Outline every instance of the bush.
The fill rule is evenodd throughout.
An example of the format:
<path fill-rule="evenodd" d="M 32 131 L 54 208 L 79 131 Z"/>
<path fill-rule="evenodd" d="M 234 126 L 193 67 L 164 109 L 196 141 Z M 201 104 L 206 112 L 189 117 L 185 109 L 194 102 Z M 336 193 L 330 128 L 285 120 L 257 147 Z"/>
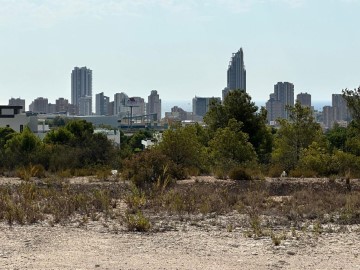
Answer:
<path fill-rule="evenodd" d="M 149 219 L 145 217 L 141 211 L 140 210 L 133 214 L 127 213 L 126 215 L 126 219 L 127 227 L 129 231 L 133 231 L 146 232 L 150 230 L 151 225 Z"/>
<path fill-rule="evenodd" d="M 122 174 L 124 178 L 129 180 L 138 187 L 143 188 L 152 188 L 154 183 L 157 183 L 157 185 L 161 186 L 171 178 L 178 173 L 173 163 L 167 159 L 169 158 L 163 154 L 159 151 L 154 148 L 137 154 L 132 156 L 124 162 L 124 168 Z"/>
<path fill-rule="evenodd" d="M 237 167 L 233 169 L 229 172 L 229 178 L 233 180 L 250 180 L 252 179 L 251 175 L 248 174 L 246 170 L 240 167 Z"/>
<path fill-rule="evenodd" d="M 19 178 L 28 181 L 26 180 L 30 180 L 31 177 L 36 177 L 41 178 L 45 177 L 45 169 L 41 164 L 33 165 L 30 164 L 29 166 L 25 167 L 23 167 L 17 170 L 16 173 Z"/>

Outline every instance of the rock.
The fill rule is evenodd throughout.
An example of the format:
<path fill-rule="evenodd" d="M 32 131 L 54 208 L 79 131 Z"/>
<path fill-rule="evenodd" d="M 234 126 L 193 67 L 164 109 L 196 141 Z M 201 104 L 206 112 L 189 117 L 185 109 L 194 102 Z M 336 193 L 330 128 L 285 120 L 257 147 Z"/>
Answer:
<path fill-rule="evenodd" d="M 286 254 L 291 255 L 295 255 L 295 252 L 290 250 L 286 252 L 288 253 Z"/>

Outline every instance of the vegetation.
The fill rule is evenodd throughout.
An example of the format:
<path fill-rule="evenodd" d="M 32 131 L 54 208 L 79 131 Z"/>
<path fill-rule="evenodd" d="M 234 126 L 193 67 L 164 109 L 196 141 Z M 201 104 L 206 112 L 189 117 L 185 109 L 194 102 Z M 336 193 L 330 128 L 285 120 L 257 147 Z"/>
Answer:
<path fill-rule="evenodd" d="M 324 229 L 323 223 L 348 224 L 360 223 L 360 197 L 358 186 L 353 184 L 352 178 L 360 176 L 360 121 L 357 116 L 359 90 L 343 92 L 354 114 L 354 120 L 347 128 L 337 125 L 325 133 L 315 121 L 310 110 L 297 103 L 290 109 L 290 120 L 281 120 L 279 129 L 271 129 L 265 126 L 266 112 L 256 107 L 248 94 L 243 91 L 231 91 L 222 104 L 214 103 L 205 118 L 206 126 L 195 125 L 185 126 L 175 124 L 162 133 L 162 139 L 149 149 L 142 149 L 141 140 L 151 138 L 154 134 L 149 130 L 139 131 L 130 136 L 121 133 L 121 146 L 116 146 L 102 134 L 95 133 L 92 124 L 82 120 L 63 121 L 60 117 L 53 121 L 53 128 L 42 141 L 26 128 L 20 134 L 9 128 L 0 128 L 0 173 L 19 177 L 23 181 L 18 185 L 0 185 L 0 220 L 13 224 L 29 224 L 45 220 L 51 223 L 65 223 L 80 216 L 82 225 L 88 220 L 114 220 L 130 231 L 143 231 L 156 230 L 159 213 L 168 213 L 182 220 L 192 216 L 206 216 L 235 213 L 246 216 L 247 237 L 270 236 L 275 246 L 279 245 L 286 235 L 272 231 L 278 225 L 284 225 L 299 229 L 307 222 L 312 222 L 314 233 L 320 234 Z M 329 182 L 289 186 L 286 181 L 280 181 L 279 185 L 263 181 L 265 175 L 279 177 L 284 170 L 292 177 L 328 177 Z M 219 178 L 236 180 L 216 183 L 206 183 L 196 180 L 191 184 L 177 184 L 175 181 L 202 174 L 212 174 Z M 95 175 L 99 181 L 107 181 L 107 185 L 70 185 L 68 177 Z M 229 233 L 237 228 L 236 221 L 225 225 Z M 111 169 L 119 169 L 119 174 L 111 176 Z M 126 209 L 119 209 L 122 203 L 126 204 Z M 275 196 L 281 196 L 281 201 L 276 200 Z M 270 223 L 268 216 L 274 217 Z"/>

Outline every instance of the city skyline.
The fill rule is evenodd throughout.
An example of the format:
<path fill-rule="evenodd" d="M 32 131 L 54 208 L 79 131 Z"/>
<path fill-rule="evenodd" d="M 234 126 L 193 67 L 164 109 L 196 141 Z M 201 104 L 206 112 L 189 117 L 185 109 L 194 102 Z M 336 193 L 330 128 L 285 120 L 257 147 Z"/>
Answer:
<path fill-rule="evenodd" d="M 151 89 L 158 89 L 163 101 L 186 100 L 190 103 L 194 96 L 221 96 L 221 91 L 226 85 L 226 71 L 230 54 L 242 47 L 246 56 L 247 90 L 253 100 L 265 102 L 275 82 L 288 81 L 294 83 L 297 93 L 304 92 L 311 93 L 313 101 L 331 101 L 331 93 L 340 93 L 342 89 L 359 87 L 360 81 L 360 72 L 356 65 L 360 58 L 358 32 L 356 28 L 360 21 L 357 15 L 360 4 L 357 0 L 310 1 L 306 0 L 274 0 L 270 1 L 248 0 L 244 1 L 214 0 L 199 2 L 187 0 L 179 1 L 130 1 L 126 0 L 110 1 L 67 0 L 63 1 L 38 0 L 10 1 L 0 0 L 0 28 L 4 42 L 0 46 L 0 104 L 6 104 L 10 98 L 23 98 L 28 104 L 37 97 L 46 97 L 52 102 L 61 97 L 71 100 L 69 73 L 74 66 L 87 66 L 94 70 L 93 94 L 103 92 L 110 97 L 119 92 L 125 92 L 132 96 L 146 97 Z"/>

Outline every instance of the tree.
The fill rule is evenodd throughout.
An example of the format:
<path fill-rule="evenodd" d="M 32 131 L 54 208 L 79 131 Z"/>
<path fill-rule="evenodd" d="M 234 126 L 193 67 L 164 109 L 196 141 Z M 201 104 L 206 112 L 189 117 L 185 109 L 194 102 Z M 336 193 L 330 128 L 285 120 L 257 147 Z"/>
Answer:
<path fill-rule="evenodd" d="M 234 90 L 229 92 L 222 104 L 215 103 L 211 104 L 209 111 L 205 116 L 204 119 L 210 130 L 215 133 L 218 128 L 226 128 L 231 118 L 234 119 L 241 125 L 241 131 L 249 135 L 249 141 L 254 147 L 260 161 L 265 163 L 269 161 L 272 147 L 272 137 L 270 132 L 266 125 L 266 110 L 262 109 L 258 112 L 258 107 L 251 101 L 251 97 L 243 90 Z"/>
<path fill-rule="evenodd" d="M 280 128 L 277 133 L 275 139 L 275 148 L 272 155 L 272 162 L 276 164 L 280 164 L 284 170 L 290 170 L 296 167 L 299 160 L 302 150 L 306 148 L 315 141 L 321 141 L 323 137 L 321 128 L 319 124 L 315 122 L 315 121 L 310 108 L 301 106 L 300 102 L 296 102 L 295 106 L 286 108 L 290 111 L 290 120 L 282 119 L 279 120 L 280 124 Z"/>
<path fill-rule="evenodd" d="M 178 167 L 180 175 L 182 174 L 186 174 L 185 170 L 194 169 L 203 170 L 205 166 L 205 148 L 199 141 L 197 134 L 197 128 L 194 126 L 184 126 L 186 127 L 176 126 L 178 127 L 164 131 L 162 140 L 159 144 L 159 148 L 163 154 L 164 154 Z"/>
<path fill-rule="evenodd" d="M 342 95 L 345 100 L 346 100 L 347 104 L 348 107 L 351 113 L 353 119 L 359 126 L 360 124 L 360 87 L 356 88 L 358 89 L 350 90 L 346 89 L 342 90 Z"/>
<path fill-rule="evenodd" d="M 148 138 L 151 138 L 152 136 L 151 132 L 147 130 L 140 130 L 131 136 L 131 137 L 128 142 L 133 151 L 138 151 L 143 149 L 143 145 L 142 145 L 141 141 Z"/>
<path fill-rule="evenodd" d="M 7 157 L 6 163 L 11 167 L 15 167 L 23 165 L 27 165 L 31 163 L 38 163 L 39 154 L 42 144 L 41 140 L 32 133 L 29 128 L 26 127 L 22 133 L 17 133 L 10 139 L 6 142 L 5 147 L 5 153 Z"/>
<path fill-rule="evenodd" d="M 64 127 L 59 127 L 61 128 L 50 130 L 46 135 L 44 139 L 45 144 L 46 143 L 55 144 L 68 144 L 75 139 L 75 135 L 69 131 L 69 130 Z"/>
<path fill-rule="evenodd" d="M 343 127 L 340 127 L 338 123 L 335 123 L 335 124 L 331 130 L 330 130 L 325 134 L 327 139 L 330 143 L 331 148 L 336 148 L 336 149 L 344 151 L 345 149 L 347 137 L 348 135 L 347 128 Z"/>
<path fill-rule="evenodd" d="M 227 173 L 233 168 L 238 165 L 247 161 L 256 159 L 256 154 L 252 145 L 248 140 L 248 134 L 241 131 L 242 126 L 234 119 L 230 119 L 227 127 L 217 129 L 213 138 L 209 143 L 211 155 L 213 161 L 216 168 L 221 170 Z"/>
<path fill-rule="evenodd" d="M 16 133 L 13 129 L 8 127 L 3 127 L 5 128 L 0 128 L 0 149 L 3 150 L 3 148 L 8 140 L 11 139 L 12 136 L 16 134 Z"/>
<path fill-rule="evenodd" d="M 332 156 L 328 153 L 327 149 L 316 142 L 313 142 L 307 149 L 303 149 L 299 160 L 299 170 L 304 174 L 308 173 L 312 173 L 312 175 L 306 175 L 309 176 L 327 176 L 331 174 L 337 173 L 333 165 L 333 161 Z"/>

